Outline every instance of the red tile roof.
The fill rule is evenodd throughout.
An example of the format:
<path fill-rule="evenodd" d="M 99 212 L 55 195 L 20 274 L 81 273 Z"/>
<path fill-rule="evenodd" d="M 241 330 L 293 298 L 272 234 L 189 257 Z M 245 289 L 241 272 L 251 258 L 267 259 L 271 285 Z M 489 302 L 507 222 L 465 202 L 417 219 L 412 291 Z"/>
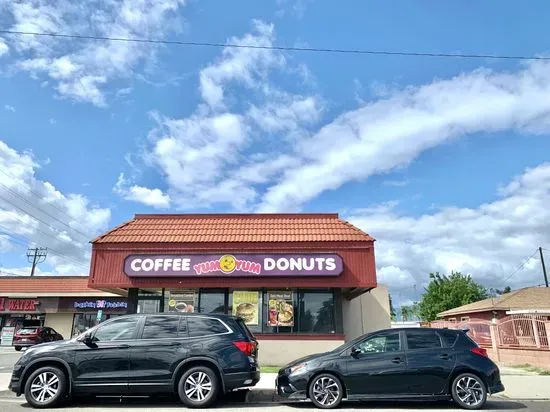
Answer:
<path fill-rule="evenodd" d="M 92 241 L 92 243 L 173 243 L 238 242 L 339 242 L 345 241 L 364 242 L 375 241 L 372 237 L 349 223 L 339 218 L 338 214 L 154 214 L 150 215 L 135 215 L 134 219 L 124 223 Z"/>
<path fill-rule="evenodd" d="M 67 293 L 97 293 L 98 291 L 88 287 L 88 276 L 45 276 L 39 275 L 34 277 L 16 276 L 0 276 L 0 296 L 7 296 L 12 293 L 56 293 L 60 292 Z"/>

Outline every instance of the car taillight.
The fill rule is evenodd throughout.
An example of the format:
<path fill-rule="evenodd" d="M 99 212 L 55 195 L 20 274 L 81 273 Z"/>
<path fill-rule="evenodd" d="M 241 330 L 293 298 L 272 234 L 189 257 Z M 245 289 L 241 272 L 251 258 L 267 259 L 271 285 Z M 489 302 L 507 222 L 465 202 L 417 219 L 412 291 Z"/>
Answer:
<path fill-rule="evenodd" d="M 256 346 L 254 342 L 238 341 L 233 342 L 233 344 L 246 355 L 251 356 L 252 355 L 254 351 Z"/>
<path fill-rule="evenodd" d="M 475 347 L 471 349 L 471 352 L 477 355 L 484 357 L 488 357 L 488 354 L 486 349 L 479 347 Z"/>

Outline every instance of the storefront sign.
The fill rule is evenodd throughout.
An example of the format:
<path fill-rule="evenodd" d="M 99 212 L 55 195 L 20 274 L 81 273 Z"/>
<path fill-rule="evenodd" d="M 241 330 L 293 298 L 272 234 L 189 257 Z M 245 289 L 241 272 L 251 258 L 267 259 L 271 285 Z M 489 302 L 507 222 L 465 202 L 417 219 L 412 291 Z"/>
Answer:
<path fill-rule="evenodd" d="M 255 291 L 234 291 L 233 293 L 232 312 L 233 316 L 238 316 L 242 318 L 246 325 L 258 325 L 259 313 L 259 292 Z"/>
<path fill-rule="evenodd" d="M 119 300 L 101 299 L 99 300 L 82 300 L 74 301 L 73 306 L 76 309 L 99 309 L 106 310 L 127 309 L 127 300 Z"/>
<path fill-rule="evenodd" d="M 268 320 L 267 322 L 268 326 L 276 327 L 277 326 L 290 327 L 294 326 L 294 309 L 292 291 L 284 291 L 280 292 L 276 291 L 270 291 L 267 293 L 268 303 Z"/>
<path fill-rule="evenodd" d="M 2 328 L 0 336 L 1 342 L 1 346 L 10 346 L 12 345 L 15 332 L 15 327 L 10 327 L 6 326 Z"/>
<path fill-rule="evenodd" d="M 219 255 L 131 255 L 126 258 L 124 265 L 124 272 L 131 277 L 209 277 L 232 276 L 240 277 L 249 276 L 339 276 L 343 270 L 343 260 L 338 254 L 229 254 Z"/>
<path fill-rule="evenodd" d="M 18 312 L 35 311 L 40 302 L 34 299 L 8 299 L 8 310 L 11 312 Z"/>

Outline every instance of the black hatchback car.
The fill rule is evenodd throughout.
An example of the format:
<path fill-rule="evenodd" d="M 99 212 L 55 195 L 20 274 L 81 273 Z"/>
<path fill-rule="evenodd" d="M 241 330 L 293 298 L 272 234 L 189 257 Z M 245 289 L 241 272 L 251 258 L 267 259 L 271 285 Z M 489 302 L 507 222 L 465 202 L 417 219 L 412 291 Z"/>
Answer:
<path fill-rule="evenodd" d="M 319 354 L 296 360 L 279 371 L 276 384 L 278 395 L 290 399 L 309 399 L 319 408 L 328 409 L 337 407 L 343 399 L 352 400 L 387 399 L 393 400 L 422 398 L 427 399 L 452 399 L 463 409 L 481 409 L 486 402 L 487 395 L 504 391 L 497 365 L 488 358 L 486 350 L 480 347 L 462 330 L 418 328 L 381 330 L 358 338 L 328 353 Z"/>
<path fill-rule="evenodd" d="M 257 341 L 241 319 L 225 315 L 187 314 L 178 314 L 128 315 L 109 320 L 89 330 L 84 334 L 71 340 L 37 345 L 27 350 L 15 364 L 9 388 L 19 396 L 24 392 L 27 402 L 34 407 L 51 407 L 61 402 L 72 394 L 130 396 L 177 393 L 183 403 L 192 407 L 205 407 L 211 405 L 221 394 L 238 388 L 254 386 L 261 378 L 257 361 Z"/>

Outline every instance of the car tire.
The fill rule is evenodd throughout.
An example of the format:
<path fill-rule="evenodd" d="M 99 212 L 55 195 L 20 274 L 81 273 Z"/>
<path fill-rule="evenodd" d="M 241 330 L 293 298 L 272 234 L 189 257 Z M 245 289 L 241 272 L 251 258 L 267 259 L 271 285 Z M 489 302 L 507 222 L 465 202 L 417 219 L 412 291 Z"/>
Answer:
<path fill-rule="evenodd" d="M 17 350 L 18 352 L 22 350 L 22 347 L 20 346 L 16 346 L 14 347 L 16 352 Z"/>
<path fill-rule="evenodd" d="M 68 396 L 68 383 L 65 373 L 56 367 L 47 366 L 38 369 L 31 374 L 26 381 L 24 392 L 28 404 L 35 408 L 50 408 L 60 404 Z"/>
<path fill-rule="evenodd" d="M 202 408 L 210 406 L 217 400 L 220 390 L 220 383 L 217 375 L 211 368 L 204 366 L 198 366 L 188 369 L 182 376 L 178 385 L 178 394 L 181 400 L 187 407 L 196 408 Z"/>
<path fill-rule="evenodd" d="M 452 397 L 455 403 L 463 409 L 470 410 L 476 410 L 480 409 L 485 405 L 487 398 L 487 391 L 486 386 L 482 379 L 476 375 L 469 373 L 464 373 L 459 375 L 453 380 L 451 392 Z"/>
<path fill-rule="evenodd" d="M 317 408 L 324 409 L 333 409 L 338 407 L 342 402 L 344 391 L 343 385 L 337 377 L 331 374 L 320 374 L 312 380 L 308 391 L 310 400 Z"/>

